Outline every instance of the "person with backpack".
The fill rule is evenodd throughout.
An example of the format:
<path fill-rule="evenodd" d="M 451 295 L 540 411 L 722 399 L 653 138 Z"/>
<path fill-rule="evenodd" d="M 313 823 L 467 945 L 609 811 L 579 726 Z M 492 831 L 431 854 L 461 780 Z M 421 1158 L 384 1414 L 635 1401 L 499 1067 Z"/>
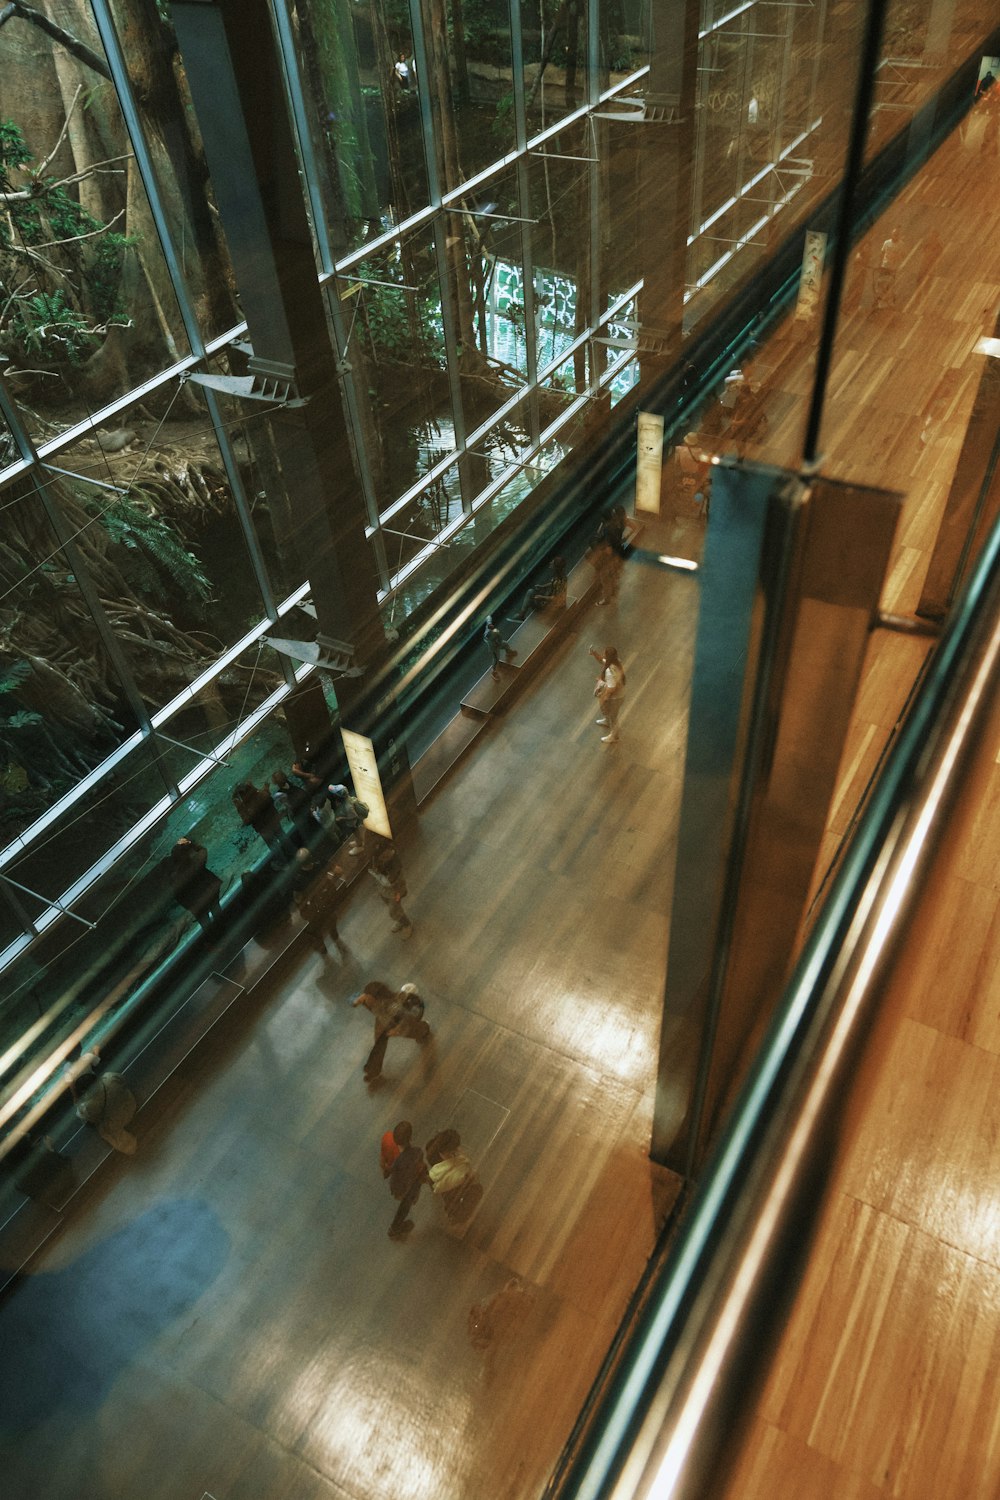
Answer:
<path fill-rule="evenodd" d="M 415 1224 L 408 1216 L 419 1196 L 421 1187 L 429 1180 L 423 1150 L 412 1143 L 412 1125 L 407 1121 L 401 1121 L 394 1127 L 393 1138 L 400 1149 L 391 1164 L 387 1177 L 391 1194 L 397 1203 L 397 1209 L 388 1231 L 390 1239 L 403 1241 L 412 1230 Z"/>
<path fill-rule="evenodd" d="M 626 684 L 626 677 L 615 646 L 607 646 L 602 653 L 591 645 L 588 652 L 600 665 L 602 669 L 594 690 L 594 696 L 598 699 L 601 712 L 595 723 L 608 729 L 608 733 L 602 736 L 602 743 L 609 744 L 618 743 L 617 721 Z"/>
<path fill-rule="evenodd" d="M 483 1189 L 470 1160 L 463 1148 L 459 1133 L 453 1129 L 447 1129 L 433 1136 L 424 1147 L 432 1193 L 440 1199 L 449 1223 L 456 1225 L 466 1225 L 482 1199 Z"/>
<path fill-rule="evenodd" d="M 333 822 L 332 833 L 335 844 L 338 848 L 349 841 L 348 854 L 358 855 L 362 850 L 364 835 L 363 822 L 370 812 L 368 805 L 350 793 L 344 784 L 331 784 L 327 794 Z"/>
<path fill-rule="evenodd" d="M 380 1076 L 389 1037 L 402 1037 L 424 1044 L 430 1037 L 430 1026 L 424 1019 L 425 1004 L 411 982 L 394 991 L 381 981 L 369 980 L 360 995 L 351 1001 L 352 1007 L 365 1006 L 374 1016 L 374 1043 L 364 1065 L 364 1080 L 372 1083 Z"/>

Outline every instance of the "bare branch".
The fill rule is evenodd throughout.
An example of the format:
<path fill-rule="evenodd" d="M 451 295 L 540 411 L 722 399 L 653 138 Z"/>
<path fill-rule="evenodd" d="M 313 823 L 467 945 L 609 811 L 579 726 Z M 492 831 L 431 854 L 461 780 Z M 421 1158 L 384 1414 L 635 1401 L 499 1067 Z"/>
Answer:
<path fill-rule="evenodd" d="M 32 169 L 32 174 L 36 179 L 41 177 L 57 153 L 68 131 L 74 111 L 83 91 L 83 84 L 78 84 L 70 106 L 66 113 L 65 119 L 57 140 L 50 153 L 37 168 Z"/>
<path fill-rule="evenodd" d="M 0 203 L 7 203 L 25 201 L 41 198 L 47 193 L 84 180 L 103 169 L 116 163 L 132 159 L 134 153 L 128 152 L 89 165 L 66 177 L 52 182 L 41 182 L 34 173 L 31 185 L 27 188 L 0 193 Z"/>
<path fill-rule="evenodd" d="M 55 241 L 42 242 L 41 245 L 33 248 L 42 249 L 81 241 L 104 233 L 108 230 L 119 220 L 124 217 L 125 209 L 118 211 L 111 220 L 91 231 Z"/>
<path fill-rule="evenodd" d="M 0 13 L 0 25 L 15 17 L 23 19 L 36 26 L 62 45 L 72 54 L 110 82 L 112 75 L 105 59 L 84 43 L 37 11 L 18 0 L 11 0 Z"/>

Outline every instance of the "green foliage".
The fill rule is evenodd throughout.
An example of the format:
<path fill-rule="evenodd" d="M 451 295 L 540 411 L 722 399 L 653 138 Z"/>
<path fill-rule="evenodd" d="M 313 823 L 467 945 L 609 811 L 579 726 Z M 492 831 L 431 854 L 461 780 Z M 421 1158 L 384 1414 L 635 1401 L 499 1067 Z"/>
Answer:
<path fill-rule="evenodd" d="M 211 586 L 194 555 L 185 550 L 166 521 L 148 513 L 125 497 L 102 509 L 101 504 L 88 496 L 85 508 L 98 516 L 100 524 L 122 551 L 115 556 L 116 564 L 134 589 L 149 600 L 161 603 L 179 598 L 198 603 L 204 603 L 211 595 Z"/>
<path fill-rule="evenodd" d="M 0 171 L 6 172 L 11 167 L 17 168 L 25 166 L 31 159 L 31 154 L 27 147 L 23 134 L 14 122 L 10 120 L 0 119 Z"/>
<path fill-rule="evenodd" d="M 31 674 L 31 666 L 26 661 L 15 661 L 0 672 L 0 696 L 14 691 Z"/>
<path fill-rule="evenodd" d="M 62 291 L 58 289 L 50 293 L 43 293 L 21 299 L 18 305 L 18 317 L 12 321 L 23 349 L 32 356 L 54 357 L 60 348 L 72 364 L 79 364 L 80 354 L 97 344 L 97 340 L 88 330 L 87 321 L 79 311 L 69 306 Z"/>
<path fill-rule="evenodd" d="M 443 367 L 445 360 L 443 329 L 440 316 L 428 298 L 402 289 L 371 285 L 365 288 L 364 316 L 375 351 L 405 361 L 430 362 Z"/>
<path fill-rule="evenodd" d="M 6 286 L 24 288 L 7 299 L 0 324 L 0 349 L 35 363 L 75 365 L 96 347 L 105 328 L 110 325 L 129 326 L 121 295 L 122 271 L 126 255 L 136 238 L 109 230 L 52 178 L 11 180 L 10 172 L 27 167 L 33 158 L 20 127 L 10 119 L 0 121 L 0 184 L 6 192 L 28 186 L 31 196 L 7 203 L 7 214 L 0 221 L 0 281 Z"/>

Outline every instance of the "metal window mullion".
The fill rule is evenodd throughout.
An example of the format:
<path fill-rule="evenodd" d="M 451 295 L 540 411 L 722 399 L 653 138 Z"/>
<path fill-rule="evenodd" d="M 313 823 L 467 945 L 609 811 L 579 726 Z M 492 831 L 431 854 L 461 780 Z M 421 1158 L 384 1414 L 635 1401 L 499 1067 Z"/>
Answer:
<path fill-rule="evenodd" d="M 521 0 L 509 0 L 515 139 L 518 155 L 516 171 L 522 264 L 522 281 L 526 359 L 526 377 L 529 390 L 528 409 L 529 417 L 528 428 L 532 444 L 538 444 L 539 421 L 537 379 L 536 316 L 533 250 L 531 216 L 531 186 L 527 153 L 527 125 L 521 11 Z"/>
<path fill-rule="evenodd" d="M 205 359 L 207 351 L 188 291 L 166 212 L 155 167 L 146 140 L 117 31 L 106 0 L 93 0 L 95 21 L 107 58 L 129 136 L 182 320 L 192 351 L 199 360 Z M 217 403 L 211 392 L 203 388 L 223 463 L 232 488 L 237 517 L 247 548 L 266 617 L 274 621 L 276 616 L 269 578 L 225 425 L 221 420 Z"/>
<path fill-rule="evenodd" d="M 604 167 L 599 144 L 600 124 L 590 115 L 590 127 L 594 161 L 588 166 L 589 186 L 589 213 L 590 251 L 589 260 L 590 286 L 586 288 L 577 287 L 577 299 L 586 294 L 589 302 L 591 327 L 597 327 L 603 311 L 600 305 L 600 270 L 601 174 Z M 595 109 L 601 101 L 600 50 L 600 0 L 587 0 L 587 52 L 588 56 L 587 85 L 588 108 Z M 588 354 L 591 384 L 597 386 L 600 372 L 596 367 L 598 346 L 590 343 Z"/>
<path fill-rule="evenodd" d="M 471 512 L 472 495 L 464 456 L 466 452 L 465 419 L 461 383 L 456 360 L 457 338 L 444 239 L 445 227 L 442 222 L 442 193 L 435 146 L 435 135 L 428 83 L 430 76 L 421 0 L 408 0 L 417 77 L 417 92 L 420 110 L 422 141 L 426 167 L 436 267 L 440 292 L 447 372 L 456 448 L 459 458 L 459 486 L 463 512 Z"/>
<path fill-rule="evenodd" d="M 10 397 L 4 380 L 0 376 L 0 412 L 6 421 L 16 447 L 31 466 L 27 474 L 58 543 L 70 564 L 81 595 L 92 617 L 98 634 L 119 677 L 133 711 L 144 735 L 152 734 L 149 716 L 126 659 L 112 630 L 82 557 L 73 540 L 74 533 L 67 523 L 58 504 L 49 493 L 50 484 L 42 477 L 41 466 L 31 438 L 23 426 L 18 410 Z"/>
<path fill-rule="evenodd" d="M 158 180 L 136 104 L 124 56 L 107 0 L 92 0 L 95 22 L 107 59 L 130 141 L 176 298 L 182 321 L 191 349 L 200 354 L 204 351 L 196 315 L 190 301 L 159 187 Z"/>
<path fill-rule="evenodd" d="M 275 35 L 282 62 L 284 88 L 298 146 L 307 197 L 310 205 L 313 227 L 323 273 L 328 276 L 334 272 L 335 263 L 331 247 L 324 204 L 319 184 L 319 174 L 306 105 L 293 30 L 286 0 L 270 0 Z"/>

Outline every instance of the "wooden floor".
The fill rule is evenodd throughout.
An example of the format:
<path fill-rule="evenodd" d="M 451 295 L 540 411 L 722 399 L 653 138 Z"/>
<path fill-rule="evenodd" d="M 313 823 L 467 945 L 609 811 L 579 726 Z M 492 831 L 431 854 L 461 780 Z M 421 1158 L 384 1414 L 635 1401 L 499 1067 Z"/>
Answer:
<path fill-rule="evenodd" d="M 569 628 L 545 669 L 426 807 L 404 852 L 414 937 L 394 935 L 374 889 L 355 892 L 341 926 L 349 958 L 305 956 L 266 994 L 228 1012 L 224 1029 L 140 1117 L 138 1155 L 114 1159 L 94 1194 L 0 1308 L 0 1493 L 4 1500 L 155 1500 L 346 1497 L 356 1500 L 528 1500 L 538 1494 L 570 1430 L 678 1188 L 676 1179 L 647 1160 L 696 583 L 635 558 L 627 568 L 619 606 L 592 610 Z M 455 1123 L 479 1166 L 486 1195 L 464 1235 L 448 1230 L 440 1205 L 424 1192 L 405 1244 L 386 1236 L 395 1206 L 377 1167 L 380 1135 L 408 1117 L 419 1141 Z M 348 1003 L 369 977 L 420 985 L 434 1039 L 426 1048 L 393 1040 L 381 1084 L 362 1082 L 372 1018 Z M 595 720 L 593 642 L 618 644 L 630 677 L 620 745 L 603 746 Z M 469 1308 L 519 1276 L 519 1310 L 490 1358 L 469 1343 Z M 674 552 L 701 541 L 696 522 L 651 526 L 653 547 Z"/>
<path fill-rule="evenodd" d="M 378 902 L 359 891 L 342 926 L 348 959 L 309 957 L 240 1013 L 140 1120 L 138 1156 L 115 1160 L 92 1197 L 0 1310 L 0 1490 L 5 1500 L 368 1500 L 525 1500 L 538 1495 L 598 1366 L 677 1187 L 646 1160 L 697 584 L 652 564 L 656 551 L 695 554 L 699 522 L 656 522 L 626 572 L 620 605 L 583 616 L 523 698 L 429 804 L 405 853 L 415 937 L 401 943 Z M 991 1365 L 1000 1322 L 994 1146 L 1000 1131 L 997 988 L 996 766 L 990 764 L 975 808 L 903 972 L 864 1086 L 872 1115 L 845 1152 L 822 1239 L 754 1429 L 733 1497 L 975 1496 L 1000 1489 Z M 886 605 L 912 611 L 974 389 L 976 317 L 1000 284 L 1000 194 L 984 190 L 976 138 L 951 144 L 898 208 L 912 247 L 899 314 L 874 317 L 863 301 L 838 352 L 826 448 L 828 473 L 908 490 Z M 472 1145 L 487 1192 L 478 1218 L 457 1236 L 425 1192 L 406 1244 L 386 1237 L 393 1206 L 376 1164 L 380 1133 L 406 1116 L 420 1139 L 454 1122 Z M 926 648 L 919 641 L 876 637 L 829 835 L 831 855 L 884 745 Z M 419 983 L 435 1038 L 425 1050 L 394 1040 L 380 1086 L 361 1081 L 371 1023 L 347 1003 L 368 977 Z M 764 457 L 794 457 L 809 374 L 801 345 L 781 338 L 757 361 L 774 413 Z M 606 748 L 594 723 L 592 642 L 618 644 L 630 678 L 620 746 Z M 469 1343 L 468 1310 L 514 1275 L 522 1279 L 520 1308 L 490 1361 Z M 916 278 L 917 235 L 937 203 L 947 203 L 939 267 Z M 926 404 L 947 373 L 950 398 L 921 443 Z"/>
<path fill-rule="evenodd" d="M 1000 1421 L 996 1399 L 1000 1338 L 1000 1191 L 996 1160 L 1000 1126 L 1000 718 L 998 710 L 912 927 L 855 1091 L 852 1118 L 832 1180 L 819 1237 L 736 1471 L 724 1493 L 730 1500 L 877 1500 L 963 1500 L 1000 1495 Z M 827 441 L 828 471 L 905 490 L 908 496 L 883 605 L 899 613 L 913 612 L 982 364 L 972 345 L 993 325 L 1000 296 L 1000 161 L 980 154 L 976 122 L 943 149 L 891 213 L 912 239 L 905 304 L 895 316 L 856 312 L 834 366 L 838 383 Z M 874 639 L 825 852 L 833 855 L 925 649 L 921 642 L 879 632 Z M 936 225 L 944 244 L 932 268 L 920 275 L 919 237 Z"/>

